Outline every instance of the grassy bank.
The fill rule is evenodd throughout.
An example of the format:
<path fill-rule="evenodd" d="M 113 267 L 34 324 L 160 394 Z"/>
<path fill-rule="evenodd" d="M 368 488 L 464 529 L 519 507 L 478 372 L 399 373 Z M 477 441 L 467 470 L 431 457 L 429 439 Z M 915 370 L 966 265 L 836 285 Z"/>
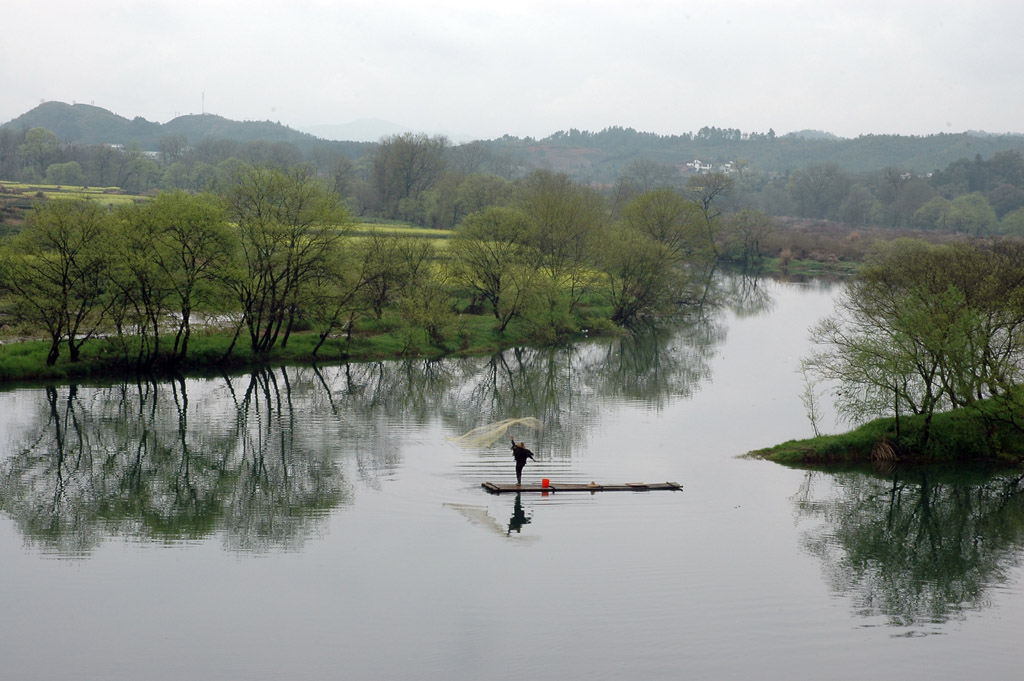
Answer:
<path fill-rule="evenodd" d="M 750 456 L 788 465 L 841 465 L 862 464 L 874 461 L 892 461 L 904 463 L 942 463 L 995 462 L 1011 464 L 1024 463 L 1024 432 L 1012 425 L 1014 417 L 1022 423 L 1021 415 L 1008 413 L 1005 407 L 987 401 L 974 408 L 953 410 L 935 414 L 932 419 L 930 434 L 925 443 L 925 422 L 922 416 L 901 416 L 898 436 L 893 418 L 882 418 L 867 423 L 846 433 L 785 442 L 776 446 L 751 452 Z"/>
<path fill-rule="evenodd" d="M 175 373 L 198 374 L 220 369 L 237 370 L 284 364 L 335 363 L 416 357 L 425 358 L 484 355 L 514 346 L 551 344 L 589 336 L 626 333 L 608 321 L 608 311 L 596 307 L 586 309 L 580 332 L 566 331 L 562 336 L 552 336 L 549 329 L 533 328 L 525 324 L 512 324 L 502 334 L 496 330 L 493 318 L 485 315 L 460 315 L 446 331 L 444 342 L 432 342 L 424 329 L 409 325 L 399 318 L 386 316 L 381 320 L 366 319 L 357 324 L 351 336 L 333 336 L 316 349 L 320 337 L 309 331 L 292 333 L 286 347 L 275 346 L 269 353 L 252 353 L 248 337 L 244 331 L 230 352 L 232 332 L 215 329 L 193 331 L 186 359 L 173 367 Z M 85 343 L 78 362 L 69 361 L 66 346 L 55 366 L 46 366 L 49 342 L 40 340 L 22 340 L 0 344 L 0 383 L 79 380 L 117 377 L 138 373 L 125 360 L 125 353 L 116 338 L 99 338 Z M 169 335 L 161 339 L 162 347 L 168 348 L 174 339 Z M 159 374 L 163 368 L 157 361 L 151 371 Z"/>

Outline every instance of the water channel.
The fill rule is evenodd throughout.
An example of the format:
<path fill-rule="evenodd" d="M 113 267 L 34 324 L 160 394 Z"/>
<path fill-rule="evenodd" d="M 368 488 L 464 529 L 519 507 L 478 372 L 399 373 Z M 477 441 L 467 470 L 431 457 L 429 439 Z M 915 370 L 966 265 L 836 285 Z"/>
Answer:
<path fill-rule="evenodd" d="M 1017 678 L 1023 659 L 1017 636 L 1024 630 L 1024 484 L 1015 472 L 926 470 L 807 472 L 740 457 L 751 449 L 810 434 L 797 364 L 808 348 L 807 328 L 831 311 L 838 284 L 723 278 L 717 305 L 670 329 L 558 348 L 509 350 L 493 357 L 301 367 L 164 382 L 16 388 L 0 392 L 0 677 L 19 680 L 74 679 L 712 679 Z M 535 415 L 544 429 L 511 431 L 539 456 L 525 468 L 524 482 L 680 482 L 684 491 L 488 495 L 481 482 L 514 482 L 512 459 L 504 439 L 492 447 L 459 447 L 450 439 L 488 422 Z M 826 406 L 822 430 L 838 430 Z"/>

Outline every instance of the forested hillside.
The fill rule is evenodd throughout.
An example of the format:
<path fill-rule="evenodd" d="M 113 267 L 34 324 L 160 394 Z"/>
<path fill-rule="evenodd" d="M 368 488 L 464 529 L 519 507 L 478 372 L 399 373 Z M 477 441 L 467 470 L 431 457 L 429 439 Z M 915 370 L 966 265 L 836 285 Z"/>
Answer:
<path fill-rule="evenodd" d="M 663 164 L 679 166 L 698 160 L 715 166 L 738 161 L 769 174 L 784 174 L 810 163 L 834 163 L 847 172 L 863 172 L 891 166 L 908 172 L 925 173 L 941 168 L 961 158 L 986 157 L 1004 150 L 1024 150 L 1024 136 L 975 133 L 943 134 L 924 136 L 868 135 L 847 139 L 811 131 L 777 135 L 771 130 L 761 133 L 706 127 L 695 133 L 664 135 L 640 132 L 630 128 L 612 127 L 596 133 L 576 130 L 560 131 L 542 140 L 505 137 L 488 143 L 492 148 L 517 152 L 533 165 L 569 172 L 579 179 L 602 183 L 613 182 L 629 163 L 641 158 Z"/>
<path fill-rule="evenodd" d="M 891 166 L 908 172 L 929 173 L 962 158 L 987 157 L 1004 150 L 1024 151 L 1024 136 L 1017 134 L 989 134 L 981 132 L 948 133 L 924 136 L 866 135 L 848 139 L 818 131 L 802 131 L 779 135 L 774 131 L 750 132 L 706 126 L 697 131 L 663 135 L 615 126 L 596 132 L 576 130 L 558 131 L 543 139 L 504 137 L 484 141 L 491 151 L 518 156 L 525 165 L 563 171 L 582 181 L 612 183 L 631 162 L 640 159 L 680 167 L 696 160 L 715 165 L 739 161 L 766 173 L 784 174 L 808 163 L 834 163 L 847 172 L 863 172 Z M 45 102 L 0 127 L 11 134 L 39 127 L 52 131 L 62 145 L 135 145 L 143 151 L 159 152 L 169 139 L 184 140 L 193 147 L 206 139 L 220 139 L 240 143 L 288 143 L 307 156 L 320 152 L 340 152 L 355 160 L 373 148 L 373 143 L 327 141 L 271 121 L 233 121 L 213 114 L 183 115 L 161 124 L 138 117 L 130 119 L 93 105 Z"/>
<path fill-rule="evenodd" d="M 446 137 L 408 133 L 385 137 L 374 143 L 326 141 L 272 122 L 235 122 L 210 114 L 181 116 L 165 124 L 123 117 L 96 106 L 47 102 L 0 127 L 0 181 L 111 188 L 133 194 L 172 189 L 214 192 L 228 184 L 240 164 L 264 164 L 280 167 L 308 164 L 357 215 L 450 230 L 473 212 L 508 202 L 515 182 L 538 170 L 558 173 L 603 193 L 613 214 L 636 194 L 667 186 L 682 192 L 696 176 L 719 173 L 729 178 L 729 189 L 718 200 L 725 211 L 756 210 L 770 216 L 826 220 L 861 227 L 913 228 L 974 234 L 1024 234 L 1024 135 L 969 133 L 923 136 L 869 135 L 847 140 L 818 130 L 781 135 L 708 127 L 692 132 L 664 136 L 615 126 L 598 132 L 559 131 L 543 139 L 507 137 L 455 145 Z"/>
<path fill-rule="evenodd" d="M 326 141 L 272 121 L 235 121 L 211 114 L 190 114 L 176 117 L 164 124 L 149 121 L 140 117 L 129 119 L 97 106 L 50 101 L 43 103 L 0 127 L 14 131 L 26 131 L 31 128 L 40 127 L 52 131 L 61 143 L 72 145 L 135 145 L 144 151 L 160 152 L 163 141 L 170 137 L 184 138 L 194 145 L 206 138 L 225 139 L 240 143 L 260 141 L 271 143 L 283 142 L 294 145 L 304 153 L 311 153 L 318 148 L 341 150 L 352 156 L 362 155 L 366 147 L 366 143 Z"/>

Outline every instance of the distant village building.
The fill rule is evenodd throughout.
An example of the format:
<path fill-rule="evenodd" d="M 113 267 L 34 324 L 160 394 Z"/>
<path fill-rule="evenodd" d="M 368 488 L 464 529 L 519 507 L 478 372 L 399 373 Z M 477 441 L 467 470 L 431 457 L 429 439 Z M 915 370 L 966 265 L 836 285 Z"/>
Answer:
<path fill-rule="evenodd" d="M 699 158 L 685 164 L 689 172 L 695 173 L 710 172 L 713 168 L 713 164 L 702 162 Z M 730 174 L 736 172 L 733 162 L 727 162 L 718 166 L 718 171 L 726 174 Z"/>

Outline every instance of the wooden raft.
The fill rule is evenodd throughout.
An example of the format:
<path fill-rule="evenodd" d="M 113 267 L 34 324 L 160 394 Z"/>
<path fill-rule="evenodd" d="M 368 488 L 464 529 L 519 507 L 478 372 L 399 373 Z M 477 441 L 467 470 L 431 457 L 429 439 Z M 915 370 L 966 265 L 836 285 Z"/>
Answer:
<path fill-rule="evenodd" d="M 482 487 L 492 494 L 531 492 L 584 492 L 613 491 L 645 491 L 662 490 L 681 491 L 683 486 L 675 482 L 653 483 L 642 483 L 638 482 L 613 485 L 592 483 L 586 484 L 551 483 L 546 487 L 539 483 L 517 485 L 511 484 L 498 484 L 490 482 L 483 482 Z"/>

